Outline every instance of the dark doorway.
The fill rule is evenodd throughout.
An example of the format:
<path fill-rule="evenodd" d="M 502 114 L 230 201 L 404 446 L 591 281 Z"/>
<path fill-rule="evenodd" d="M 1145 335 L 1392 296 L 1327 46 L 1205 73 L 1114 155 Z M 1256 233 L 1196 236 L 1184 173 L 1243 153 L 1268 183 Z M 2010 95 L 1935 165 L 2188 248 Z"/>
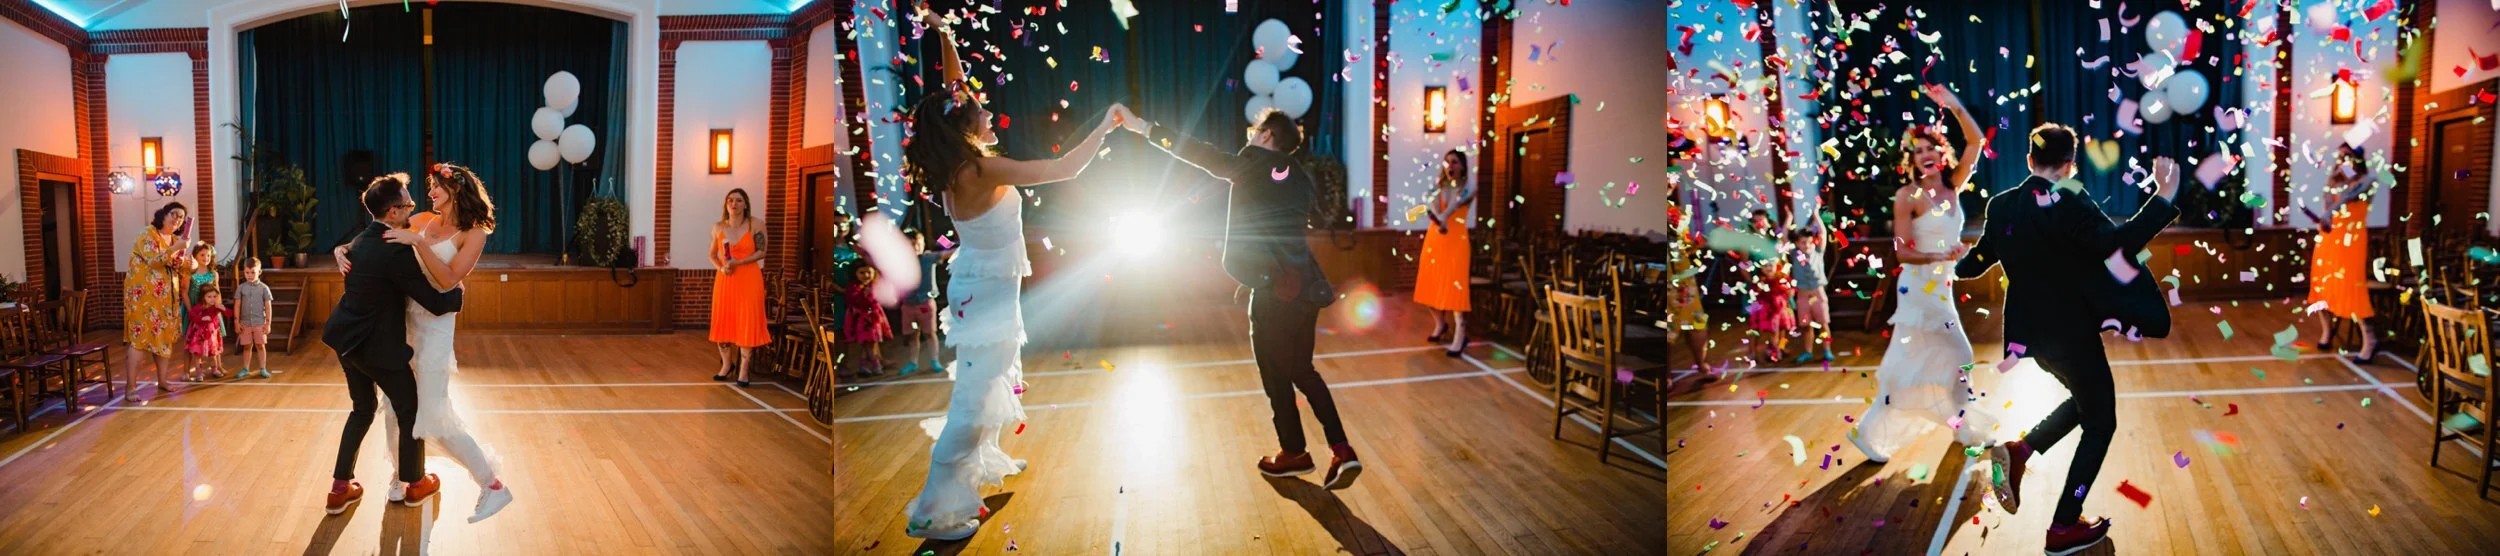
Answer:
<path fill-rule="evenodd" d="M 1536 129 L 1512 134 L 1510 144 L 1515 146 L 1505 154 L 1512 158 L 1510 182 L 1520 191 L 1536 191 L 1542 189 L 1560 190 L 1555 182 L 1564 165 L 1562 153 L 1552 152 L 1557 144 L 1550 129 Z M 1514 213 L 1508 216 L 1528 230 L 1559 230 L 1562 224 L 1563 198 L 1559 195 L 1534 194 L 1525 196 L 1525 202 L 1513 208 Z"/>
<path fill-rule="evenodd" d="M 802 239 L 800 259 L 807 268 L 829 273 L 833 268 L 832 238 L 835 233 L 833 219 L 834 215 L 842 213 L 840 198 L 840 185 L 837 175 L 833 172 L 808 174 L 804 181 L 805 201 L 802 205 L 801 217 L 805 227 Z"/>
<path fill-rule="evenodd" d="M 2468 180 L 2479 172 L 2472 165 L 2487 158 L 2474 156 L 2467 151 L 2476 143 L 2476 134 L 2489 133 L 2488 128 L 2476 124 L 2474 118 L 2459 117 L 2433 123 L 2433 171 L 2431 175 L 2434 185 L 2428 189 L 2424 206 L 2435 207 L 2419 217 L 2436 217 L 2433 233 L 2464 227 L 2476 226 L 2480 221 L 2474 216 L 2487 208 L 2478 199 L 2475 188 L 2481 186 L 2485 180 Z"/>
<path fill-rule="evenodd" d="M 39 180 L 40 225 L 42 237 L 42 258 L 45 276 L 46 299 L 62 299 L 65 292 L 81 289 L 76 257 L 80 226 L 75 205 L 76 183 L 67 181 Z"/>

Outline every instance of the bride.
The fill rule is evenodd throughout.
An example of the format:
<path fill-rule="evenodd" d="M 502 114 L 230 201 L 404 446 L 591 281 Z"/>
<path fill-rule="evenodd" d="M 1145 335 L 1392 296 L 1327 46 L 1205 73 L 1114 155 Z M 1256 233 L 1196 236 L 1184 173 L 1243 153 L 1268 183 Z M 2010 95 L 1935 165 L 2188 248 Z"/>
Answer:
<path fill-rule="evenodd" d="M 468 470 L 483 490 L 469 522 L 475 523 L 495 515 L 514 500 L 510 490 L 498 479 L 496 455 L 471 435 L 448 394 L 448 381 L 458 369 L 453 347 L 458 312 L 436 315 L 426 311 L 412 311 L 407 317 L 420 403 L 412 436 L 428 440 Z M 495 224 L 493 204 L 479 179 L 469 168 L 438 162 L 428 174 L 427 197 L 437 212 L 413 215 L 408 229 L 386 231 L 387 241 L 413 246 L 429 282 L 440 291 L 455 290 L 476 266 Z M 401 501 L 407 484 L 394 481 L 388 496 L 391 501 Z M 387 436 L 396 437 L 396 420 L 384 419 Z M 387 443 L 393 453 L 392 461 L 397 461 L 397 443 Z M 348 268 L 342 251 L 339 261 L 342 271 Z M 380 410 L 390 411 L 386 400 Z"/>
<path fill-rule="evenodd" d="M 1889 321 L 1896 326 L 1876 372 L 1879 394 L 1848 437 L 1871 462 L 1886 463 L 1893 452 L 1941 423 L 1953 428 L 1958 442 L 1971 447 L 1984 447 L 1997 419 L 1974 401 L 1965 375 L 1975 356 L 1953 301 L 1953 266 L 1968 250 L 1961 240 L 1965 214 L 1958 199 L 1983 151 L 1986 137 L 1956 96 L 1938 84 L 1922 88 L 1929 98 L 1954 116 L 1966 139 L 1967 149 L 1956 161 L 1950 142 L 1934 127 L 1914 126 L 1904 139 L 1902 168 L 1910 183 L 1894 194 L 1894 225 L 1897 257 L 1902 261 L 1895 293 L 1898 307 Z"/>
<path fill-rule="evenodd" d="M 1050 160 L 1015 160 L 993 155 L 997 140 L 989 113 L 967 84 L 946 22 L 922 3 L 918 18 L 935 32 L 945 78 L 942 90 L 922 98 L 912 111 L 904 164 L 908 177 L 926 191 L 943 193 L 941 201 L 961 241 L 945 288 L 949 307 L 941 308 L 947 345 L 956 348 L 956 359 L 948 368 L 953 384 L 946 415 L 920 423 L 934 439 L 925 486 L 907 508 L 907 536 L 956 541 L 973 536 L 986 512 L 979 489 L 1003 484 L 1003 477 L 1024 471 L 1027 462 L 1009 457 L 997 446 L 1003 425 L 1022 421 L 1020 349 L 1025 340 L 1020 304 L 1021 279 L 1031 273 L 1026 253 L 1019 196 L 1014 188 L 1067 180 L 1076 176 L 1101 148 L 1105 134 L 1127 117 L 1126 108 L 1115 104 L 1084 140 Z"/>

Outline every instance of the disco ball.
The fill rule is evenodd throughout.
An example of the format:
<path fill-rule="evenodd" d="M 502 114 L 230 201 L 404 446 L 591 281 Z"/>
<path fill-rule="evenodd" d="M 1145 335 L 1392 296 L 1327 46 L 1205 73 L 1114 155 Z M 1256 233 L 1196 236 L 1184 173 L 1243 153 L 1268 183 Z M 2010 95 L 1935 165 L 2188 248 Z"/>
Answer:
<path fill-rule="evenodd" d="M 108 187 L 110 193 L 118 195 L 131 193 L 136 187 L 136 179 L 126 172 L 115 171 L 108 176 Z"/>
<path fill-rule="evenodd" d="M 177 172 L 167 170 L 161 172 L 151 180 L 152 187 L 157 195 L 161 197 L 170 197 L 179 193 L 183 185 L 182 178 Z"/>

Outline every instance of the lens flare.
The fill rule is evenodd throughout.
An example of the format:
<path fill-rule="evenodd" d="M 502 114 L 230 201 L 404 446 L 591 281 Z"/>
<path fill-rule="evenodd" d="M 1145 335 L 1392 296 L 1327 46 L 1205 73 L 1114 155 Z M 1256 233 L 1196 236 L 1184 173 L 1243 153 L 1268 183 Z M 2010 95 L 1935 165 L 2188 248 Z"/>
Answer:
<path fill-rule="evenodd" d="M 1379 290 L 1369 283 L 1358 282 L 1346 289 L 1342 299 L 1335 305 L 1340 313 L 1339 319 L 1348 331 L 1359 334 L 1368 332 L 1380 323 L 1383 310 Z"/>

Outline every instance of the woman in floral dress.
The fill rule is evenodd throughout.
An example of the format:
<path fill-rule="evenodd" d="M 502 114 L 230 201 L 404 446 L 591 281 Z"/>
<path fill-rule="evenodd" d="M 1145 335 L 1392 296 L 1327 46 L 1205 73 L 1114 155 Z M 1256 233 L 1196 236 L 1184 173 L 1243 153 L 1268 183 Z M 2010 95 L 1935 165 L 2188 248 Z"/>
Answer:
<path fill-rule="evenodd" d="M 134 243 L 125 284 L 125 338 L 131 346 L 129 379 L 125 389 L 135 397 L 138 379 L 137 366 L 145 363 L 158 386 L 157 397 L 161 398 L 174 387 L 163 378 L 163 370 L 174 363 L 179 354 L 177 341 L 184 326 L 180 316 L 183 280 L 193 264 L 183 250 L 189 227 L 187 208 L 180 203 L 171 203 L 156 211 L 150 225 Z"/>

